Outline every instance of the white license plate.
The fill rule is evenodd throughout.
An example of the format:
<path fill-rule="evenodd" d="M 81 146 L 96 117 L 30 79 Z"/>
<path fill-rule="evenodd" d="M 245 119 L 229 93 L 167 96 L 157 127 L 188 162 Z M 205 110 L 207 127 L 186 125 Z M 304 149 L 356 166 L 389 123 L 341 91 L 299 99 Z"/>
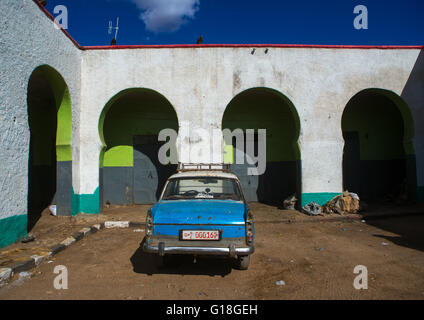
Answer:
<path fill-rule="evenodd" d="M 182 230 L 181 236 L 182 240 L 219 240 L 220 236 L 219 231 L 217 230 Z"/>

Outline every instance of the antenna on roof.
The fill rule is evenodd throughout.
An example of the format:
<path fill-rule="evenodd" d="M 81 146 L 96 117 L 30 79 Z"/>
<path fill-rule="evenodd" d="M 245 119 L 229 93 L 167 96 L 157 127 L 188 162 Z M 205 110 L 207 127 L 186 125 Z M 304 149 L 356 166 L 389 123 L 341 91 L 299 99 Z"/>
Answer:
<path fill-rule="evenodd" d="M 119 17 L 117 17 L 117 20 L 116 25 L 114 28 L 112 21 L 109 21 L 108 34 L 112 34 L 112 30 L 115 29 L 115 35 L 111 42 L 111 45 L 116 45 L 116 41 L 119 29 Z"/>

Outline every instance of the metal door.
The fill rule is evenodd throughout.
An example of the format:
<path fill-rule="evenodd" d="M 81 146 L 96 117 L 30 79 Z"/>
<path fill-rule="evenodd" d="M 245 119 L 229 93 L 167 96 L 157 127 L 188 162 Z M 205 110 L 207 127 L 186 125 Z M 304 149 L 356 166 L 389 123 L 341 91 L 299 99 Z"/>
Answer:
<path fill-rule="evenodd" d="M 177 165 L 163 165 L 159 162 L 158 153 L 161 146 L 164 142 L 158 142 L 158 135 L 147 135 L 143 136 L 134 136 L 134 169 L 133 174 L 134 180 L 133 184 L 134 188 L 134 204 L 151 204 L 156 202 L 160 196 L 164 185 L 169 176 L 176 171 Z"/>

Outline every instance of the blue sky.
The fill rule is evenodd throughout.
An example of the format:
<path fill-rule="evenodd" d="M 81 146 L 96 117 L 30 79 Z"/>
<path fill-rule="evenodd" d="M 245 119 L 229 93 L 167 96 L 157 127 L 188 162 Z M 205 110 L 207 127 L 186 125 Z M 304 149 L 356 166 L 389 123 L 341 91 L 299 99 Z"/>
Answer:
<path fill-rule="evenodd" d="M 54 6 L 65 5 L 68 10 L 68 31 L 78 43 L 85 46 L 94 45 L 109 45 L 113 35 L 108 35 L 108 22 L 119 16 L 120 20 L 117 44 L 124 45 L 149 44 L 193 44 L 201 34 L 206 44 L 315 44 L 366 45 L 424 45 L 424 0 L 340 0 L 336 1 L 322 0 L 299 0 L 293 1 L 273 0 L 88 0 L 48 0 L 47 9 L 54 15 Z M 368 30 L 355 30 L 353 23 L 356 16 L 353 11 L 356 5 L 365 5 L 368 10 Z"/>

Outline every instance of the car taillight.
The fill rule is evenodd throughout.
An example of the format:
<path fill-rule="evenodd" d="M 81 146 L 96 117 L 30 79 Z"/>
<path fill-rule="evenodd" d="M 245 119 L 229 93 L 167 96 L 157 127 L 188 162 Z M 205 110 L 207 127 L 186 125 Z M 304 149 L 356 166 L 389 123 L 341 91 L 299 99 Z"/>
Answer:
<path fill-rule="evenodd" d="M 250 210 L 247 212 L 246 223 L 246 241 L 248 245 L 251 245 L 253 242 L 254 234 L 253 236 L 254 230 L 254 224 L 253 215 L 251 211 Z"/>
<path fill-rule="evenodd" d="M 149 209 L 149 211 L 146 218 L 146 236 L 151 236 L 153 233 L 153 219 L 151 211 Z"/>

